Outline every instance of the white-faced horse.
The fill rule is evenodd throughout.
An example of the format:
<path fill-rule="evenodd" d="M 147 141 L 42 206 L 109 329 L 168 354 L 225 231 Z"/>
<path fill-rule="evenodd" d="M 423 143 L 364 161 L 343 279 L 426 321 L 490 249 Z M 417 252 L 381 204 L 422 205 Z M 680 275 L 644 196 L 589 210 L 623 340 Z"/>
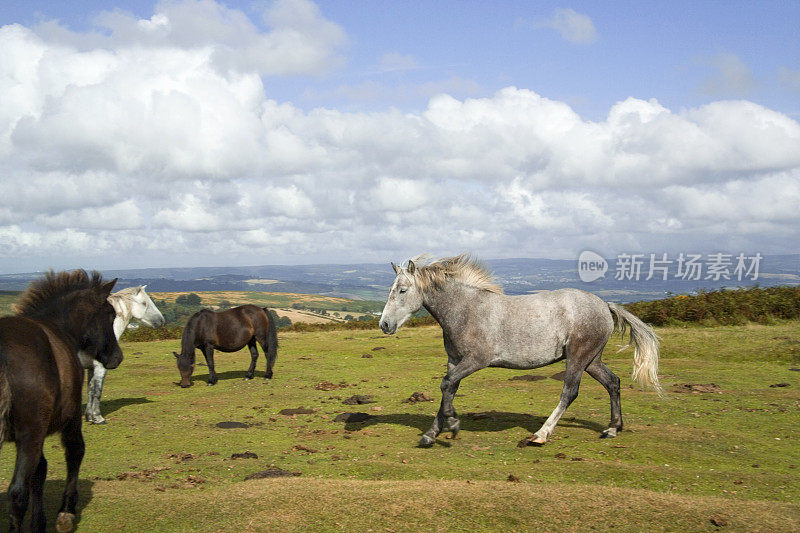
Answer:
<path fill-rule="evenodd" d="M 117 314 L 113 324 L 114 333 L 118 340 L 128 326 L 132 319 L 136 319 L 151 327 L 158 327 L 163 326 L 165 322 L 164 318 L 145 290 L 145 286 L 138 286 L 123 289 L 110 295 L 108 299 Z M 107 369 L 96 360 L 79 353 L 80 360 L 88 375 L 87 400 L 85 415 L 86 420 L 92 424 L 104 424 L 105 420 L 100 411 L 100 400 Z"/>
<path fill-rule="evenodd" d="M 441 406 L 431 427 L 422 437 L 419 446 L 431 446 L 441 431 L 459 432 L 460 424 L 453 406 L 453 399 L 462 379 L 485 367 L 530 369 L 544 366 L 560 360 L 567 360 L 563 389 L 558 405 L 540 429 L 526 440 L 529 444 L 542 445 L 548 440 L 563 413 L 577 396 L 582 373 L 586 371 L 606 388 L 611 398 L 611 422 L 601 437 L 615 437 L 622 428 L 620 380 L 601 360 L 602 352 L 616 327 L 623 334 L 629 325 L 634 349 L 633 378 L 642 385 L 661 391 L 657 375 L 659 339 L 651 328 L 625 309 L 589 293 L 574 289 L 564 289 L 519 296 L 506 296 L 485 267 L 463 254 L 418 267 L 411 259 L 405 269 L 392 264 L 396 275 L 380 320 L 383 333 L 392 334 L 423 306 L 441 324 L 449 368 L 441 384 L 442 396 Z"/>

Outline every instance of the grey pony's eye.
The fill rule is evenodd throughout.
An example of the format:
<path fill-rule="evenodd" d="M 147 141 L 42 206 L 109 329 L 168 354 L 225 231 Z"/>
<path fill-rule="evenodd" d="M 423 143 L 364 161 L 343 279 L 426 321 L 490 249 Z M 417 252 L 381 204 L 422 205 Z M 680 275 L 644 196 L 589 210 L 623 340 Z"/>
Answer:
<path fill-rule="evenodd" d="M 401 288 L 400 290 L 399 288 L 399 293 L 402 294 L 406 293 L 407 291 L 407 289 L 405 288 Z"/>

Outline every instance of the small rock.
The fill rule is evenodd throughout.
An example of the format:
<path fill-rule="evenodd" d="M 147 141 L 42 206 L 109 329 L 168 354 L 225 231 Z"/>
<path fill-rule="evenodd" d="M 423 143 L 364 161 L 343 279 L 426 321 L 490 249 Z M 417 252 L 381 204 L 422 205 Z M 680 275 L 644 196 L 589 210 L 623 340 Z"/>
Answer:
<path fill-rule="evenodd" d="M 385 347 L 380 346 L 372 348 L 372 351 L 377 351 L 385 349 Z"/>
<path fill-rule="evenodd" d="M 784 382 L 779 383 L 773 384 L 768 387 L 772 388 L 776 388 L 789 387 L 790 385 L 791 384 Z"/>
<path fill-rule="evenodd" d="M 511 482 L 518 483 L 521 481 L 520 478 L 512 474 L 509 474 L 507 478 L 507 481 Z"/>
<path fill-rule="evenodd" d="M 562 452 L 558 452 L 560 453 L 556 453 L 554 457 L 557 458 L 562 459 L 566 459 L 566 454 Z"/>
<path fill-rule="evenodd" d="M 360 357 L 365 358 L 373 358 L 373 355 L 368 353 L 365 353 Z"/>
<path fill-rule="evenodd" d="M 563 381 L 566 373 L 566 371 L 561 371 L 549 377 L 552 379 L 560 381 Z"/>
<path fill-rule="evenodd" d="M 318 453 L 318 450 L 310 448 L 302 444 L 298 444 L 293 446 L 292 450 L 295 451 L 304 451 L 310 453 Z"/>

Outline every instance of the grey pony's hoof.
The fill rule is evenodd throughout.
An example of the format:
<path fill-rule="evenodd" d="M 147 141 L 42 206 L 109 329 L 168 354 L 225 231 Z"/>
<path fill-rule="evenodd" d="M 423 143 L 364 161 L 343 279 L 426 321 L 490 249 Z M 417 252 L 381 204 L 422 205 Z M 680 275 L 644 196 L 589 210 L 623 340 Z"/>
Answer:
<path fill-rule="evenodd" d="M 427 448 L 431 447 L 435 443 L 435 439 L 427 435 L 423 435 L 420 440 L 418 444 L 419 447 L 423 448 Z"/>
<path fill-rule="evenodd" d="M 89 424 L 98 425 L 106 424 L 106 420 L 100 415 L 96 415 L 89 413 L 85 413 L 85 419 Z"/>
<path fill-rule="evenodd" d="M 451 438 L 455 438 L 460 430 L 460 420 L 452 418 L 448 420 L 448 426 L 442 431 L 451 431 Z"/>
<path fill-rule="evenodd" d="M 248 381 L 253 379 L 253 376 L 246 376 L 242 379 L 245 381 Z"/>
<path fill-rule="evenodd" d="M 615 438 L 617 435 L 617 430 L 612 428 L 609 428 L 601 433 L 600 438 L 602 439 L 611 438 Z"/>
<path fill-rule="evenodd" d="M 73 531 L 74 525 L 75 515 L 70 513 L 62 512 L 58 514 L 56 525 L 56 531 L 59 533 L 65 533 Z"/>

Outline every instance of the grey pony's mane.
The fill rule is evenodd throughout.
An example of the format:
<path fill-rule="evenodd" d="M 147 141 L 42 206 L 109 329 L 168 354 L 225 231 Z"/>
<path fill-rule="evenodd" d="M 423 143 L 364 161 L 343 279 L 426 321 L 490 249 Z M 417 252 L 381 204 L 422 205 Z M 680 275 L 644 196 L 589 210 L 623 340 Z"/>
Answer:
<path fill-rule="evenodd" d="M 502 288 L 497 284 L 493 275 L 486 266 L 468 254 L 464 253 L 457 256 L 432 260 L 430 254 L 422 254 L 408 260 L 414 262 L 416 269 L 413 276 L 421 290 L 425 291 L 431 288 L 441 288 L 449 278 L 468 286 L 498 294 L 503 294 Z"/>
<path fill-rule="evenodd" d="M 117 314 L 124 322 L 126 327 L 131 319 L 131 311 L 134 295 L 142 286 L 135 286 L 122 289 L 109 295 L 108 299 L 114 308 Z"/>

